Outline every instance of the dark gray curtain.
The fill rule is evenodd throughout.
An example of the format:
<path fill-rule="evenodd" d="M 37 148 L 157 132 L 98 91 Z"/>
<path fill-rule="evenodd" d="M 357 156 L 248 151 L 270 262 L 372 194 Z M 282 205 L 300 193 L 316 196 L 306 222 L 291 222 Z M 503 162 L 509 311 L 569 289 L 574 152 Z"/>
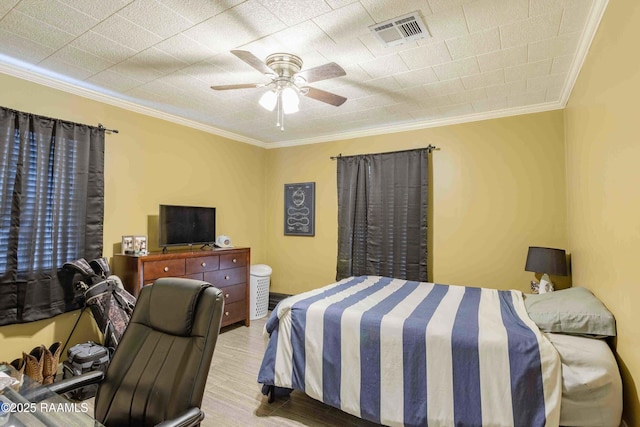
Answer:
<path fill-rule="evenodd" d="M 79 302 L 73 286 L 60 269 L 65 262 L 80 258 L 93 259 L 102 256 L 104 173 L 104 130 L 92 127 L 16 111 L 0 107 L 0 325 L 27 322 L 51 317 L 79 307 Z"/>
<path fill-rule="evenodd" d="M 350 276 L 367 275 L 378 275 L 411 280 L 427 281 L 427 208 L 428 186 L 428 149 L 399 152 L 343 157 L 337 158 L 338 202 L 338 245 L 337 280 Z"/>

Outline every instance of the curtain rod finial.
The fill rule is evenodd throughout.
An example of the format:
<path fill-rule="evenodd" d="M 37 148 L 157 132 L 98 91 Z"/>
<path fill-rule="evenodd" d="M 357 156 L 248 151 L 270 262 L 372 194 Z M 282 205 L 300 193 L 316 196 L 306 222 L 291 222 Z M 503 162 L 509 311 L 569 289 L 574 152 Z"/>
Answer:
<path fill-rule="evenodd" d="M 118 130 L 114 129 L 107 129 L 102 123 L 98 123 L 98 129 L 103 130 L 106 132 L 118 134 L 119 132 Z"/>

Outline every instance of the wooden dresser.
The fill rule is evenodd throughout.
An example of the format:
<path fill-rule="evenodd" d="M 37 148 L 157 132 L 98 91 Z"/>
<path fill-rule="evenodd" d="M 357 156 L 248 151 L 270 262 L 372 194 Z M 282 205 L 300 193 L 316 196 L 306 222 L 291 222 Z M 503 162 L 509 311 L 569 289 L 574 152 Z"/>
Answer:
<path fill-rule="evenodd" d="M 115 254 L 113 262 L 113 273 L 121 278 L 126 289 L 137 298 L 140 289 L 144 286 L 152 283 L 157 279 L 163 277 L 183 277 L 207 281 L 222 291 L 225 298 L 225 308 L 222 320 L 222 327 L 242 321 L 248 327 L 250 323 L 249 300 L 250 292 L 249 288 L 250 248 L 233 248 L 196 251 L 157 253 L 142 256 Z"/>

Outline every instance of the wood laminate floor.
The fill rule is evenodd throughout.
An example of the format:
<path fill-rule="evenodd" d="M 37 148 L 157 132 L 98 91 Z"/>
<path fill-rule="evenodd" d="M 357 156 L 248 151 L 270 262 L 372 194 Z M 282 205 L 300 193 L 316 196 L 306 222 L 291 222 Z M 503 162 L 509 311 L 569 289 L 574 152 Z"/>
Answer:
<path fill-rule="evenodd" d="M 252 321 L 250 327 L 238 326 L 224 328 L 219 337 L 215 350 L 203 400 L 202 408 L 206 415 L 201 426 L 365 426 L 369 427 L 378 425 L 350 415 L 313 399 L 302 393 L 294 390 L 289 397 L 281 397 L 271 404 L 267 403 L 267 397 L 260 393 L 261 385 L 256 382 L 266 343 L 262 331 L 267 318 Z"/>
<path fill-rule="evenodd" d="M 308 426 L 319 427 L 330 426 L 371 427 L 379 425 L 358 418 L 317 401 L 298 391 L 293 391 L 288 397 L 280 397 L 270 404 L 265 396 L 261 394 L 261 385 L 256 382 L 266 343 L 263 333 L 263 327 L 268 317 L 251 321 L 251 327 L 231 326 L 223 329 L 218 338 L 203 398 L 202 409 L 205 413 L 205 418 L 201 424 L 202 427 L 269 426 Z M 90 407 L 89 413 L 93 414 L 94 398 L 85 401 Z"/>

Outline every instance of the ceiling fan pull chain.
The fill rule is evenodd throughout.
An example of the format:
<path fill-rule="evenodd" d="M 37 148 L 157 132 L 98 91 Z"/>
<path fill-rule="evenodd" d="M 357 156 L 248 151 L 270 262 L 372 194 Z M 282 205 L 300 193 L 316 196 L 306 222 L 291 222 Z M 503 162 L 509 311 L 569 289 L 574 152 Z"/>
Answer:
<path fill-rule="evenodd" d="M 279 91 L 278 96 L 278 106 L 277 104 L 278 110 L 278 121 L 277 125 L 280 126 L 280 130 L 284 132 L 284 116 L 285 118 L 283 99 L 282 95 L 282 91 Z"/>
<path fill-rule="evenodd" d="M 277 121 L 276 126 L 280 127 L 281 126 L 282 118 L 282 113 L 281 115 L 282 108 L 281 93 L 279 92 L 278 91 L 276 103 L 276 107 Z"/>

